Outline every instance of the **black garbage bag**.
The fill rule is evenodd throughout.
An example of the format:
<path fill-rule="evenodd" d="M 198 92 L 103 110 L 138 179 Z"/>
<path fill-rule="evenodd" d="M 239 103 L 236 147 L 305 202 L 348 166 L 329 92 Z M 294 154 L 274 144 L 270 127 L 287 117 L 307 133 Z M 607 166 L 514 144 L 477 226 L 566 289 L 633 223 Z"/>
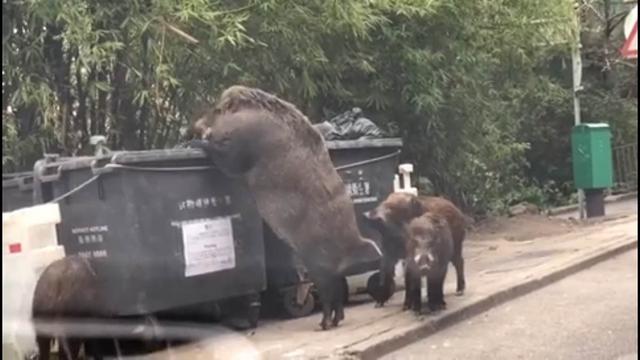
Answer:
<path fill-rule="evenodd" d="M 364 117 L 361 108 L 353 108 L 352 110 L 342 113 L 327 121 L 313 125 L 321 133 L 325 140 L 348 140 L 365 139 L 382 138 L 387 135 L 372 121 Z"/>

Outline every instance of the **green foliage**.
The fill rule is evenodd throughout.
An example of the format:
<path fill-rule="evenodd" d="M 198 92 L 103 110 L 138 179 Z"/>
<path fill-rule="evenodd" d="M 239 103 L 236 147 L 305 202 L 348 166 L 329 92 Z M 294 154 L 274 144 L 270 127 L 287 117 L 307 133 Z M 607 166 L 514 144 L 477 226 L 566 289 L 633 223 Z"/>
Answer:
<path fill-rule="evenodd" d="M 17 124 L 13 115 L 3 113 L 2 130 L 2 162 L 3 172 L 12 172 L 26 170 L 30 170 L 38 159 L 42 158 L 42 154 L 48 149 L 52 149 L 53 147 L 49 140 L 55 136 L 49 127 L 40 127 L 36 128 L 27 136 L 22 139 L 20 138 Z"/>
<path fill-rule="evenodd" d="M 3 139 L 2 144 L 2 159 L 3 173 L 5 168 L 14 168 L 16 161 L 17 157 L 14 153 L 13 149 L 16 147 L 17 139 L 17 133 L 14 122 L 6 120 L 3 115 L 2 130 Z"/>
<path fill-rule="evenodd" d="M 573 6 L 570 0 L 493 1 L 433 0 L 254 0 L 236 1 L 212 0 L 125 0 L 114 2 L 91 0 L 10 0 L 3 2 L 3 110 L 11 106 L 14 116 L 3 114 L 3 171 L 28 168 L 42 151 L 62 151 L 68 154 L 86 154 L 89 135 L 106 133 L 111 149 L 161 148 L 174 145 L 195 115 L 224 88 L 237 83 L 263 88 L 296 103 L 314 122 L 357 105 L 377 123 L 396 130 L 405 139 L 405 159 L 415 163 L 421 177 L 428 178 L 435 192 L 446 194 L 467 209 L 497 212 L 518 201 L 558 203 L 570 187 L 568 140 L 572 117 L 570 68 L 565 67 L 573 26 Z M 598 83 L 589 87 L 583 118 L 611 122 L 620 141 L 630 141 L 638 126 L 628 120 L 637 112 L 637 104 L 628 101 L 630 85 L 611 78 L 606 88 Z"/>

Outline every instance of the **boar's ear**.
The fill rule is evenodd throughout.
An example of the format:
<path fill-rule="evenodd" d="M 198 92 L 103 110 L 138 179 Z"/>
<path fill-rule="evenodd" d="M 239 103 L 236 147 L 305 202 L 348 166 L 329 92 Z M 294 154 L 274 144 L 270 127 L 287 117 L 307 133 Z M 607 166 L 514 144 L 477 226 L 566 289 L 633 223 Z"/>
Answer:
<path fill-rule="evenodd" d="M 417 196 L 412 196 L 409 204 L 411 216 L 412 218 L 421 216 L 424 213 L 423 206 L 420 200 Z"/>

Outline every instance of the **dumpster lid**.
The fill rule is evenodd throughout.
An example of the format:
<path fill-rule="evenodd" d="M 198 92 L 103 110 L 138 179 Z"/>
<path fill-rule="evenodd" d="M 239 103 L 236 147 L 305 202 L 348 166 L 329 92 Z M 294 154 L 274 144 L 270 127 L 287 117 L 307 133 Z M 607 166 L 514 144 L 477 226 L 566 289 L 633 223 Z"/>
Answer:
<path fill-rule="evenodd" d="M 124 165 L 128 164 L 161 162 L 183 160 L 197 160 L 206 159 L 207 157 L 203 150 L 191 148 L 182 148 L 180 149 L 167 149 L 132 151 L 116 151 L 100 156 L 85 156 L 59 161 L 49 162 L 44 166 L 56 166 L 63 170 L 71 170 L 91 167 L 94 161 Z M 327 141 L 326 143 L 328 150 L 343 149 L 352 149 L 375 148 L 390 147 L 397 148 L 402 147 L 402 138 L 385 138 L 383 139 L 368 139 Z"/>
<path fill-rule="evenodd" d="M 116 164 L 128 164 L 171 161 L 182 160 L 193 160 L 206 159 L 207 157 L 202 149 L 184 148 L 182 149 L 166 149 L 135 151 L 124 151 L 114 152 L 108 155 L 97 157 L 87 157 L 75 159 L 71 161 L 60 162 L 61 167 L 66 170 L 90 166 L 93 161 L 97 159 Z M 326 141 L 327 148 L 331 150 L 338 149 L 355 149 L 359 148 L 402 147 L 402 138 L 385 138 L 383 139 L 370 139 L 348 140 Z"/>
<path fill-rule="evenodd" d="M 403 143 L 401 138 L 383 138 L 381 139 L 369 139 L 347 140 L 337 140 L 325 141 L 326 145 L 329 150 L 346 149 L 369 148 L 392 147 L 402 147 Z"/>

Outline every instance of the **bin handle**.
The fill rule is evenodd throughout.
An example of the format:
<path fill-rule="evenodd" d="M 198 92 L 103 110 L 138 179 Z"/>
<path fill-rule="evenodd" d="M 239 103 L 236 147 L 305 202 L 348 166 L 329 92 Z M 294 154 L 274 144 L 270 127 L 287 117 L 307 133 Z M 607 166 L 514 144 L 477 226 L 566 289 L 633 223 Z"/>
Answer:
<path fill-rule="evenodd" d="M 40 181 L 43 182 L 50 182 L 59 180 L 61 176 L 61 165 L 59 164 L 46 164 L 44 165 L 38 169 L 38 176 Z M 50 174 L 46 174 L 48 169 L 51 169 L 54 168 L 55 172 Z"/>
<path fill-rule="evenodd" d="M 20 191 L 29 191 L 33 189 L 33 181 L 34 181 L 33 177 L 23 177 L 17 179 L 18 187 Z M 29 182 L 26 181 L 29 180 Z"/>

